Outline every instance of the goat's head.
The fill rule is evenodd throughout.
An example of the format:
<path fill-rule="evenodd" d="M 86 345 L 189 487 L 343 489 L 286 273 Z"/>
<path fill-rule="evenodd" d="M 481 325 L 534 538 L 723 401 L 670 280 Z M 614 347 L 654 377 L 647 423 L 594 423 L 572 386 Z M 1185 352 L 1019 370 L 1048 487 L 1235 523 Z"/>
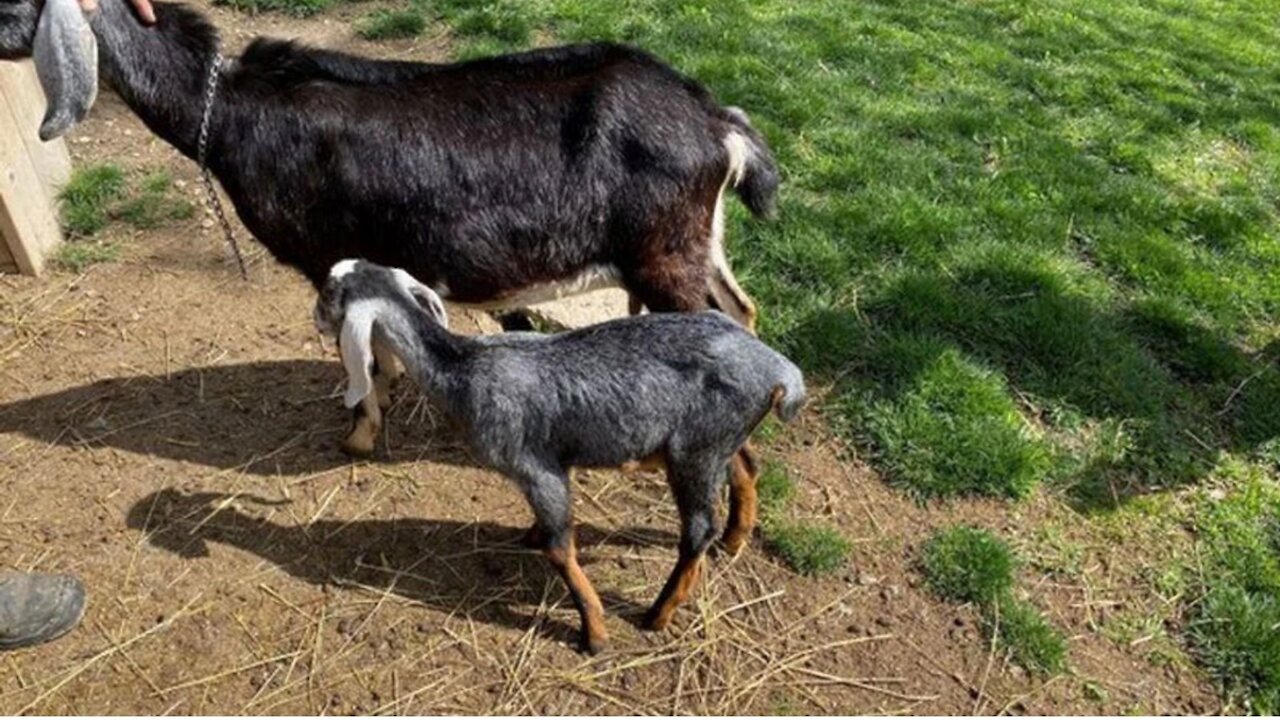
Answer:
<path fill-rule="evenodd" d="M 37 72 L 50 102 L 40 129 L 40 138 L 47 141 L 60 136 L 85 117 L 97 95 L 97 50 L 96 41 L 77 0 L 0 0 L 0 59 L 17 59 L 34 56 Z"/>
<path fill-rule="evenodd" d="M 348 407 L 356 406 L 373 391 L 372 370 L 374 359 L 372 347 L 374 322 L 387 314 L 415 308 L 424 312 L 443 327 L 449 327 L 443 303 L 438 294 L 400 269 L 388 268 L 361 260 L 343 260 L 333 266 L 328 279 L 322 287 L 313 312 L 316 328 L 322 332 L 338 338 L 343 363 L 348 375 L 348 386 L 343 400 Z"/>

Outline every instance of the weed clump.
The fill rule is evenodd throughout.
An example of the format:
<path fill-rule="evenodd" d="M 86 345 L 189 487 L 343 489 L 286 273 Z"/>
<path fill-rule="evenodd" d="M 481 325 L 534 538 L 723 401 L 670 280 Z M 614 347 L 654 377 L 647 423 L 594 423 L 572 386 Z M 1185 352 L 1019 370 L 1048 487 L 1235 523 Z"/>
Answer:
<path fill-rule="evenodd" d="M 143 177 L 136 191 L 130 191 L 124 171 L 116 165 L 108 163 L 77 169 L 60 194 L 61 221 L 70 237 L 57 251 L 55 259 L 61 266 L 78 273 L 91 265 L 114 260 L 119 256 L 119 248 L 115 243 L 92 239 L 113 221 L 119 220 L 139 229 L 153 229 L 171 221 L 190 219 L 194 214 L 194 206 L 185 199 L 172 195 L 172 178 L 162 170 Z"/>
<path fill-rule="evenodd" d="M 794 483 L 784 466 L 768 462 L 758 478 L 757 487 L 761 531 L 767 548 L 798 573 L 813 576 L 831 573 L 842 567 L 851 549 L 849 541 L 834 528 L 785 518 L 785 511 L 795 492 Z"/>
<path fill-rule="evenodd" d="M 424 32 L 427 24 L 424 14 L 415 7 L 401 10 L 379 10 L 365 16 L 356 26 L 356 33 L 364 39 L 372 41 L 410 38 L 419 36 Z"/>
<path fill-rule="evenodd" d="M 1008 544 L 988 531 L 959 525 L 938 533 L 925 546 L 922 565 L 926 579 L 931 589 L 943 599 L 976 605 L 982 614 L 985 631 L 1021 665 L 1037 672 L 1054 673 L 1063 670 L 1066 650 L 1066 640 L 1043 617 L 1035 607 L 1014 597 L 1013 589 L 1017 558 Z"/>
<path fill-rule="evenodd" d="M 1256 714 L 1270 715 L 1280 711 L 1280 494 L 1263 478 L 1255 478 L 1243 490 L 1214 503 L 1201 514 L 1197 527 L 1204 551 L 1204 568 L 1199 587 L 1200 602 L 1194 605 L 1189 637 L 1198 656 L 1229 692 Z"/>

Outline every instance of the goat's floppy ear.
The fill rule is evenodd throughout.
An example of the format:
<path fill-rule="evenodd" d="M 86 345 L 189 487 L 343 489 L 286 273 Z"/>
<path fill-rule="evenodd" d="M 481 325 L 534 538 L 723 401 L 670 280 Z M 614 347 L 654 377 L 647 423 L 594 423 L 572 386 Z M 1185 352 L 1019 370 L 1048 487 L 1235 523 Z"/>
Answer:
<path fill-rule="evenodd" d="M 96 98 L 98 85 L 96 39 L 86 20 L 77 0 L 46 0 L 37 26 L 33 47 L 33 55 L 38 76 L 49 103 L 39 134 L 41 140 L 48 141 L 64 134 L 87 115 Z"/>
<path fill-rule="evenodd" d="M 401 269 L 394 269 L 393 274 L 397 281 L 441 327 L 448 329 L 448 317 L 442 300 L 437 293 Z"/>
<path fill-rule="evenodd" d="M 415 298 L 419 303 L 437 322 L 443 328 L 448 329 L 449 321 L 443 302 L 437 293 L 424 285 L 419 284 L 418 288 L 413 293 Z"/>
<path fill-rule="evenodd" d="M 353 408 L 366 398 L 373 390 L 372 370 L 374 359 L 372 348 L 372 335 L 374 316 L 373 307 L 367 302 L 353 304 L 348 308 L 339 337 L 340 352 L 348 378 L 348 385 L 344 395 L 344 404 L 349 408 Z"/>

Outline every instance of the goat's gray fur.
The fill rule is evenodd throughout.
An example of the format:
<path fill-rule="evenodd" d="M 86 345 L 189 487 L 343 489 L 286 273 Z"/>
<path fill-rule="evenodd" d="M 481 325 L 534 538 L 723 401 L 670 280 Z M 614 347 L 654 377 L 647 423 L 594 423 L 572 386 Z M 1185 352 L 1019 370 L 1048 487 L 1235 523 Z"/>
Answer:
<path fill-rule="evenodd" d="M 714 504 L 732 458 L 743 448 L 756 425 L 773 409 L 785 421 L 794 417 L 806 399 L 802 375 L 796 366 L 722 313 L 652 314 L 613 321 L 562 334 L 511 333 L 474 337 L 453 336 L 443 325 L 444 311 L 436 294 L 405 273 L 361 261 L 345 261 L 336 265 L 318 300 L 315 315 L 318 328 L 359 347 L 341 347 L 349 378 L 348 405 L 358 404 L 372 392 L 373 343 L 381 343 L 392 350 L 435 404 L 460 426 L 477 461 L 511 478 L 529 500 L 536 518 L 535 528 L 550 548 L 571 547 L 571 516 L 568 471 L 574 467 L 618 467 L 654 458 L 664 465 L 682 518 L 681 562 L 697 562 L 712 540 L 715 529 Z"/>
<path fill-rule="evenodd" d="M 33 42 L 33 54 L 36 70 L 49 104 L 38 135 L 44 142 L 60 137 L 88 114 L 97 96 L 97 51 L 96 40 L 81 10 L 78 0 L 45 0 Z"/>

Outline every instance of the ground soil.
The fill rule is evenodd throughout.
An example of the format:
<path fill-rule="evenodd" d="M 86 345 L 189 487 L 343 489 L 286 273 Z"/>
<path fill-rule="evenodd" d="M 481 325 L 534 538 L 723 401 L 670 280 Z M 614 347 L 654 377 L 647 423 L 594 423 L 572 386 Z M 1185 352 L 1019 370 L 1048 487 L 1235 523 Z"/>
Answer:
<path fill-rule="evenodd" d="M 56 271 L 39 280 L 0 276 L 0 568 L 76 572 L 90 587 L 90 605 L 82 627 L 55 644 L 0 656 L 0 713 L 815 713 L 1208 713 L 1219 706 L 1211 687 L 1185 663 L 1154 669 L 1141 649 L 1093 633 L 1097 616 L 1130 601 L 1121 587 L 1102 597 L 1050 577 L 1028 576 L 1032 599 L 1070 638 L 1070 672 L 1048 680 L 1029 676 L 986 645 L 974 610 L 931 597 L 914 565 L 932 528 L 963 521 L 1005 530 L 1034 526 L 1043 506 L 977 502 L 922 507 L 891 488 L 834 439 L 816 408 L 762 449 L 769 460 L 785 464 L 801 486 L 793 515 L 837 526 L 855 545 L 846 569 L 820 580 L 798 576 L 769 556 L 757 538 L 739 559 L 711 558 L 703 586 L 667 633 L 642 633 L 635 624 L 673 565 L 677 517 L 660 476 L 587 471 L 578 475 L 576 504 L 583 564 L 607 603 L 611 650 L 596 658 L 573 648 L 576 616 L 557 577 L 517 540 L 530 518 L 521 498 L 501 477 L 472 466 L 456 439 L 404 385 L 376 459 L 354 463 L 337 450 L 348 419 L 337 398 L 343 378 L 332 347 L 311 327 L 312 290 L 246 240 L 253 261 L 249 283 L 237 278 L 210 220 L 201 212 L 192 220 L 141 234 L 116 225 L 106 235 L 124 247 L 123 258 L 77 275 Z M 132 170 L 166 168 L 198 203 L 195 167 L 148 133 L 109 93 L 70 142 L 77 163 L 112 160 Z M 233 47 L 258 31 L 386 56 L 431 58 L 448 51 L 448 35 L 377 46 L 354 39 L 342 10 L 323 20 L 245 17 L 214 9 Z M 466 333 L 493 327 L 488 319 L 458 313 L 454 326 Z"/>

